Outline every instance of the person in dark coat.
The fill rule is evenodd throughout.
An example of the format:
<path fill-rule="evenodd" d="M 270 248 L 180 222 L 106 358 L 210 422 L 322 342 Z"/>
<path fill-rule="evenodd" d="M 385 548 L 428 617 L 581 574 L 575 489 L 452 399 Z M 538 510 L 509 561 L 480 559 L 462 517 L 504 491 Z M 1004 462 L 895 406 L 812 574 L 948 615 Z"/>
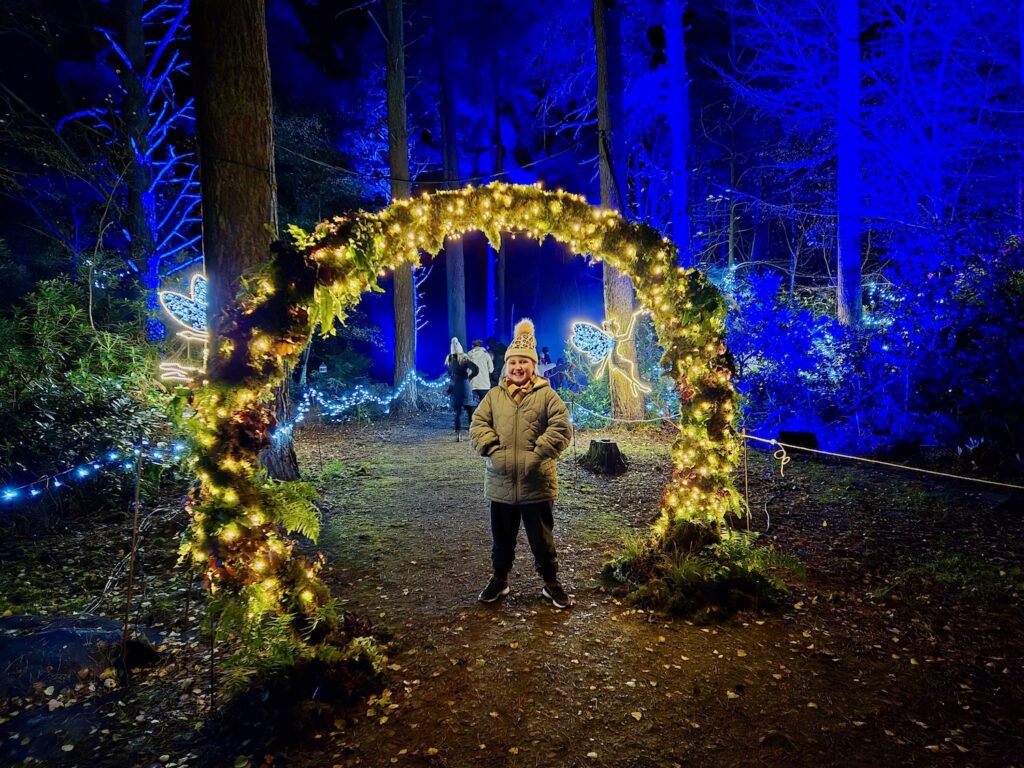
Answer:
<path fill-rule="evenodd" d="M 450 346 L 450 353 L 446 360 L 446 364 L 449 381 L 448 391 L 450 404 L 454 411 L 454 428 L 457 442 L 461 442 L 462 423 L 461 425 L 462 410 L 466 410 L 467 418 L 472 419 L 473 410 L 470 380 L 479 374 L 479 368 L 465 355 L 462 347 L 457 337 L 453 337 Z"/>
<path fill-rule="evenodd" d="M 495 341 L 492 337 L 490 341 L 490 348 L 493 358 L 493 368 L 490 375 L 492 387 L 497 386 L 500 380 L 505 361 L 506 345 L 499 341 Z"/>

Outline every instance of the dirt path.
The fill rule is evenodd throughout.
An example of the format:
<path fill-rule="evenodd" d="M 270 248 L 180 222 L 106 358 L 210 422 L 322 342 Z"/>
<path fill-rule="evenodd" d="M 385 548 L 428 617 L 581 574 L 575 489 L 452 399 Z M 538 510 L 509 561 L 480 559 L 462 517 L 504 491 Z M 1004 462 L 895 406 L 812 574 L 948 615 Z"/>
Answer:
<path fill-rule="evenodd" d="M 765 456 L 753 457 L 751 495 L 759 511 L 765 501 L 773 519 L 769 539 L 803 560 L 810 574 L 781 613 L 741 615 L 724 625 L 702 627 L 634 611 L 599 589 L 597 575 L 625 532 L 652 520 L 668 466 L 669 440 L 664 436 L 619 436 L 633 469 L 612 481 L 576 469 L 571 448 L 561 463 L 563 494 L 556 508 L 556 535 L 565 587 L 576 596 L 577 608 L 561 613 L 542 600 L 523 533 L 512 578 L 512 594 L 500 604 L 485 607 L 474 600 L 489 574 L 489 530 L 482 492 L 482 464 L 468 443 L 454 443 L 446 415 L 431 415 L 416 422 L 305 428 L 299 439 L 300 458 L 323 493 L 326 512 L 320 547 L 331 559 L 335 594 L 394 636 L 391 685 L 383 696 L 283 757 L 295 765 L 525 766 L 822 765 L 1024 765 L 1023 621 L 1019 593 L 993 576 L 1022 562 L 1021 515 L 1005 513 L 1006 498 L 869 471 L 794 461 L 781 481 Z M 988 566 L 951 587 L 936 575 L 929 590 L 911 590 L 913 567 L 959 553 Z"/>

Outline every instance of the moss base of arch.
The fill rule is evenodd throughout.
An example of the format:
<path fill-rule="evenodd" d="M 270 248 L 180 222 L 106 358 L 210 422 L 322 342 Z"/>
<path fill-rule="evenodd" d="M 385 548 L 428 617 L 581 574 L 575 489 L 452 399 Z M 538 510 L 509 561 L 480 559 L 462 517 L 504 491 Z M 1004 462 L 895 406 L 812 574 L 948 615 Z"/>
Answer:
<path fill-rule="evenodd" d="M 757 546 L 757 533 L 726 529 L 679 520 L 664 538 L 642 535 L 628 539 L 619 557 L 605 565 L 602 575 L 605 588 L 635 606 L 704 623 L 724 620 L 741 610 L 773 609 L 783 601 L 788 591 L 782 576 L 786 574 L 804 578 L 804 571 L 799 561 L 768 546 Z"/>

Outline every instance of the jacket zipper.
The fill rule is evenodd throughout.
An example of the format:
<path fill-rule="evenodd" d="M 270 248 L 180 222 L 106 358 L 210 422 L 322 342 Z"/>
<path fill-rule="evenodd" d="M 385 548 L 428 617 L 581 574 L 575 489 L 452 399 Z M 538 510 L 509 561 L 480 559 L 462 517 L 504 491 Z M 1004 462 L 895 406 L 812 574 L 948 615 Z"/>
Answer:
<path fill-rule="evenodd" d="M 519 483 L 518 460 L 518 428 L 519 404 L 515 402 L 515 399 L 509 396 L 512 401 L 515 408 L 514 417 L 514 435 L 513 448 L 514 470 L 514 492 L 515 504 L 518 505 L 519 501 Z"/>

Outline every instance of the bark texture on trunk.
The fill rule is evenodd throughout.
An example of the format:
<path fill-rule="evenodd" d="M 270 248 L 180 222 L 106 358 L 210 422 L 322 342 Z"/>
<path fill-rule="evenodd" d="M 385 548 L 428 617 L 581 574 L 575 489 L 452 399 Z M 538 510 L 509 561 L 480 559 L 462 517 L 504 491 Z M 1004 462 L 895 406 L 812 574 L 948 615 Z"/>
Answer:
<path fill-rule="evenodd" d="M 273 157 L 272 111 L 264 0 L 192 0 L 193 59 L 196 76 L 196 109 L 203 206 L 203 239 L 209 290 L 208 322 L 210 331 L 209 379 L 216 382 L 219 378 L 217 353 L 222 311 L 235 301 L 243 272 L 269 259 L 269 245 L 277 233 L 276 186 Z M 299 478 L 298 466 L 290 437 L 275 441 L 260 457 L 273 478 L 292 480 Z M 279 422 L 290 418 L 287 377 L 276 395 L 274 407 Z"/>
<path fill-rule="evenodd" d="M 626 158 L 622 140 L 616 141 L 622 130 L 622 76 L 619 13 L 615 0 L 593 0 L 593 23 L 597 56 L 598 123 L 601 199 L 602 206 L 619 210 L 625 216 Z M 605 262 L 603 267 L 604 298 L 606 319 L 615 320 L 622 331 L 628 328 L 635 304 L 635 293 L 629 277 L 620 273 Z M 643 418 L 643 399 L 632 392 L 629 381 L 609 369 L 609 380 L 613 418 L 635 420 Z M 631 339 L 618 344 L 617 353 L 636 362 L 635 342 Z"/>
<path fill-rule="evenodd" d="M 463 244 L 460 236 L 445 239 L 445 263 L 447 296 L 448 338 L 458 337 L 464 348 L 468 348 L 466 336 L 465 273 Z M 440 110 L 443 150 L 444 172 L 447 189 L 456 189 L 459 185 L 458 141 L 457 136 L 455 103 L 449 66 L 445 48 L 446 40 L 438 44 L 439 58 L 439 72 L 441 97 Z"/>
<path fill-rule="evenodd" d="M 389 151 L 389 166 L 391 178 L 391 191 L 393 199 L 408 198 L 411 194 L 411 187 L 405 82 L 404 29 L 402 0 L 385 0 L 387 41 L 386 46 L 386 83 Z M 393 277 L 395 337 L 394 348 L 394 383 L 396 387 L 416 370 L 416 353 L 415 287 L 412 264 L 404 263 L 395 270 Z M 395 413 L 405 413 L 416 410 L 416 381 L 411 379 L 391 407 Z"/>
<path fill-rule="evenodd" d="M 666 0 L 664 12 L 664 31 L 666 37 L 671 99 L 668 119 L 671 138 L 671 199 L 670 203 L 671 237 L 678 248 L 683 266 L 693 266 L 693 255 L 691 250 L 690 227 L 688 208 L 688 186 L 690 170 L 689 155 L 690 131 L 689 86 L 683 18 L 686 8 L 686 0 Z"/>
<path fill-rule="evenodd" d="M 861 277 L 861 196 L 860 161 L 860 28 L 858 0 L 839 0 L 839 66 L 838 143 L 838 185 L 837 202 L 838 224 L 838 279 L 837 292 L 838 318 L 841 323 L 854 327 L 861 325 L 862 307 Z"/>
<path fill-rule="evenodd" d="M 132 164 L 125 176 L 126 184 L 127 223 L 130 239 L 128 246 L 129 257 L 143 275 L 147 291 L 151 291 L 158 286 L 159 277 L 155 264 L 149 264 L 155 247 L 155 214 L 151 190 L 152 176 L 150 165 L 144 160 L 149 150 L 148 133 L 150 126 L 149 108 L 144 86 L 138 77 L 147 70 L 143 17 L 144 10 L 142 0 L 123 0 L 122 13 L 124 52 L 132 66 L 122 68 L 121 82 L 125 90 L 125 106 L 124 113 L 128 137 L 135 147 L 129 149 Z"/>

